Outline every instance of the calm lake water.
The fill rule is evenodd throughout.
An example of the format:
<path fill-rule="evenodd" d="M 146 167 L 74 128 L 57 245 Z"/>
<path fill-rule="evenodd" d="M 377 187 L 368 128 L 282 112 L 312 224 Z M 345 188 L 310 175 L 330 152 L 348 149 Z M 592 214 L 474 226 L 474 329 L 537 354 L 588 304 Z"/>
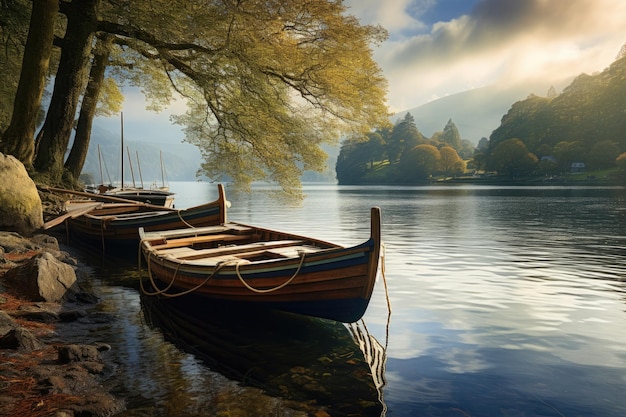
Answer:
<path fill-rule="evenodd" d="M 331 415 L 559 417 L 622 417 L 626 415 L 626 194 L 625 188 L 448 186 L 444 187 L 349 187 L 330 184 L 305 185 L 306 200 L 297 207 L 271 198 L 263 187 L 254 188 L 252 195 L 226 192 L 232 204 L 228 220 L 265 226 L 313 236 L 345 245 L 359 243 L 369 236 L 370 206 L 382 207 L 385 271 L 379 278 L 364 321 L 350 327 L 332 322 L 216 309 L 199 318 L 190 305 L 162 307 L 139 297 L 136 270 L 109 264 L 96 268 L 103 298 L 102 311 L 117 318 L 91 337 L 109 342 L 122 380 L 114 390 L 126 397 L 129 411 L 123 415 L 190 416 L 304 415 L 324 409 Z M 178 209 L 216 199 L 218 189 L 213 183 L 171 183 Z"/>

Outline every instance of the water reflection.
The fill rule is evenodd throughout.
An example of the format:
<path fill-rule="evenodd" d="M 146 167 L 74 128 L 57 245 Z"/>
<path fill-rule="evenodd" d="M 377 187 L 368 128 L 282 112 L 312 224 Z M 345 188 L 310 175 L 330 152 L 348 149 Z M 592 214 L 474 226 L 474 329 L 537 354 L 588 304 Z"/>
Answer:
<path fill-rule="evenodd" d="M 306 411 L 313 414 L 316 408 L 332 415 L 380 416 L 383 411 L 381 391 L 384 380 L 384 355 L 379 344 L 367 336 L 362 327 L 352 327 L 352 332 L 341 323 L 273 311 L 236 307 L 226 303 L 209 303 L 204 299 L 186 296 L 182 299 L 157 299 L 153 297 L 141 297 L 142 309 L 148 324 L 160 330 L 168 340 L 203 361 L 209 368 L 245 385 L 263 389 L 267 393 L 300 404 L 294 408 L 306 406 Z M 371 369 L 353 335 L 358 336 L 367 350 L 368 358 L 376 357 L 375 378 L 371 376 Z"/>
<path fill-rule="evenodd" d="M 359 355 L 371 335 L 384 344 L 371 343 L 371 353 L 359 358 L 359 372 L 369 377 L 368 400 L 389 416 L 498 416 L 551 417 L 570 416 L 623 417 L 626 413 L 626 332 L 626 191 L 622 189 L 467 187 L 368 187 L 307 186 L 307 198 L 300 208 L 283 207 L 256 193 L 244 198 L 232 196 L 230 219 L 300 233 L 343 244 L 360 241 L 368 232 L 370 207 L 376 205 L 382 209 L 386 272 L 394 318 L 389 326 L 384 282 L 378 281 L 365 316 L 366 330 L 318 329 L 315 324 L 305 338 L 296 325 L 292 325 L 295 341 L 259 347 L 255 338 L 238 344 L 241 363 L 253 353 L 258 357 L 288 357 L 292 364 L 278 368 L 253 360 L 236 372 L 248 385 L 255 379 L 298 398 L 344 402 L 352 394 L 334 388 L 340 379 L 331 368 L 356 369 L 341 363 L 341 356 L 331 357 L 335 345 Z M 215 389 L 215 383 L 205 384 L 196 375 L 208 369 L 194 354 L 186 356 L 159 339 L 161 328 L 146 329 L 130 308 L 140 304 L 135 290 L 118 297 L 112 312 L 121 311 L 127 319 L 114 322 L 120 338 L 137 338 L 142 342 L 134 348 L 131 342 L 121 350 L 142 349 L 141 360 L 156 368 L 140 377 L 129 374 L 129 387 L 136 388 L 145 397 L 169 404 L 185 398 L 189 401 Z M 311 367 L 324 357 L 333 362 L 333 367 L 315 372 L 315 385 L 303 389 L 308 374 L 295 371 Z M 215 185 L 187 194 L 201 200 L 190 201 L 190 205 L 214 199 Z M 231 317 L 219 310 L 212 320 L 223 324 L 214 331 L 220 332 Z M 353 375 L 342 382 L 360 386 L 364 382 Z M 249 400 L 238 394 L 225 400 L 231 404 Z M 257 327 L 272 332 L 262 321 Z M 315 392 L 320 386 L 333 393 Z"/>

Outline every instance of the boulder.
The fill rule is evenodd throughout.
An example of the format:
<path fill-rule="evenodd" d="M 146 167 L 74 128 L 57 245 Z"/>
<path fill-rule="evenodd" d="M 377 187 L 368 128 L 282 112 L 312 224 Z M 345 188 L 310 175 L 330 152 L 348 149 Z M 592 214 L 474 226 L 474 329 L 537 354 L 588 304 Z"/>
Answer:
<path fill-rule="evenodd" d="M 98 347 L 93 345 L 83 345 L 73 344 L 71 345 L 62 346 L 58 348 L 59 361 L 60 363 L 83 362 L 101 362 L 101 360 Z"/>
<path fill-rule="evenodd" d="M 12 156 L 0 153 L 0 230 L 12 231 L 17 232 L 24 236 L 30 236 L 44 225 L 43 216 L 42 202 L 35 184 L 29 176 L 23 164 L 18 160 Z"/>
<path fill-rule="evenodd" d="M 38 350 L 43 348 L 44 344 L 38 340 L 36 336 L 26 329 L 21 327 L 14 328 L 0 338 L 0 349 L 12 349 L 28 351 Z"/>
<path fill-rule="evenodd" d="M 9 315 L 3 311 L 0 311 L 0 338 L 4 336 L 12 330 L 13 330 L 18 327 L 13 318 Z"/>
<path fill-rule="evenodd" d="M 28 299 L 35 301 L 60 302 L 67 291 L 76 281 L 76 275 L 74 269 L 69 265 L 58 260 L 51 254 L 46 252 L 37 255 L 23 264 L 7 271 L 5 278 Z"/>

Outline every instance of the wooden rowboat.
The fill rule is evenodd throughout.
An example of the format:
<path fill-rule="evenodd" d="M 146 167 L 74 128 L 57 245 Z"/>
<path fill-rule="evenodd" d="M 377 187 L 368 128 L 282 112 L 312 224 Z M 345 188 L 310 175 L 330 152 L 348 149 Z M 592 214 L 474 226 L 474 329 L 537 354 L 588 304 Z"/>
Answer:
<path fill-rule="evenodd" d="M 222 225 L 203 228 L 152 232 L 140 228 L 141 246 L 152 288 L 143 288 L 144 293 L 168 297 L 182 296 L 192 293 L 214 300 L 243 303 L 348 323 L 359 320 L 364 314 L 372 294 L 377 274 L 381 243 L 380 208 L 371 209 L 371 234 L 369 239 L 359 245 L 347 247 L 311 238 L 238 223 L 226 223 Z"/>
<path fill-rule="evenodd" d="M 178 210 L 136 202 L 110 202 L 94 205 L 92 209 L 78 209 L 80 216 L 69 216 L 66 221 L 66 225 L 70 244 L 81 242 L 101 249 L 108 252 L 136 257 L 140 239 L 138 231 L 140 227 L 147 231 L 165 230 L 188 227 L 200 227 L 223 224 L 226 220 L 226 202 L 224 189 L 222 184 L 218 185 L 219 197 L 214 201 L 201 205 L 185 209 Z M 84 205 L 94 204 L 88 202 Z"/>

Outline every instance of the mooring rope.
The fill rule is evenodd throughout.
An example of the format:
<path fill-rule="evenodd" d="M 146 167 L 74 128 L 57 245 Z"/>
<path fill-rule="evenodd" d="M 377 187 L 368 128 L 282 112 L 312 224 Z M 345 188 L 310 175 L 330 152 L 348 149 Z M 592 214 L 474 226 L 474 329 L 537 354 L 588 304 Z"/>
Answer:
<path fill-rule="evenodd" d="M 385 287 L 385 293 L 388 311 L 388 316 L 390 316 L 392 312 L 390 299 L 385 271 L 385 262 L 386 250 L 386 246 L 382 241 L 381 244 L 381 253 L 380 257 L 381 263 L 381 275 L 383 279 L 384 289 Z"/>

